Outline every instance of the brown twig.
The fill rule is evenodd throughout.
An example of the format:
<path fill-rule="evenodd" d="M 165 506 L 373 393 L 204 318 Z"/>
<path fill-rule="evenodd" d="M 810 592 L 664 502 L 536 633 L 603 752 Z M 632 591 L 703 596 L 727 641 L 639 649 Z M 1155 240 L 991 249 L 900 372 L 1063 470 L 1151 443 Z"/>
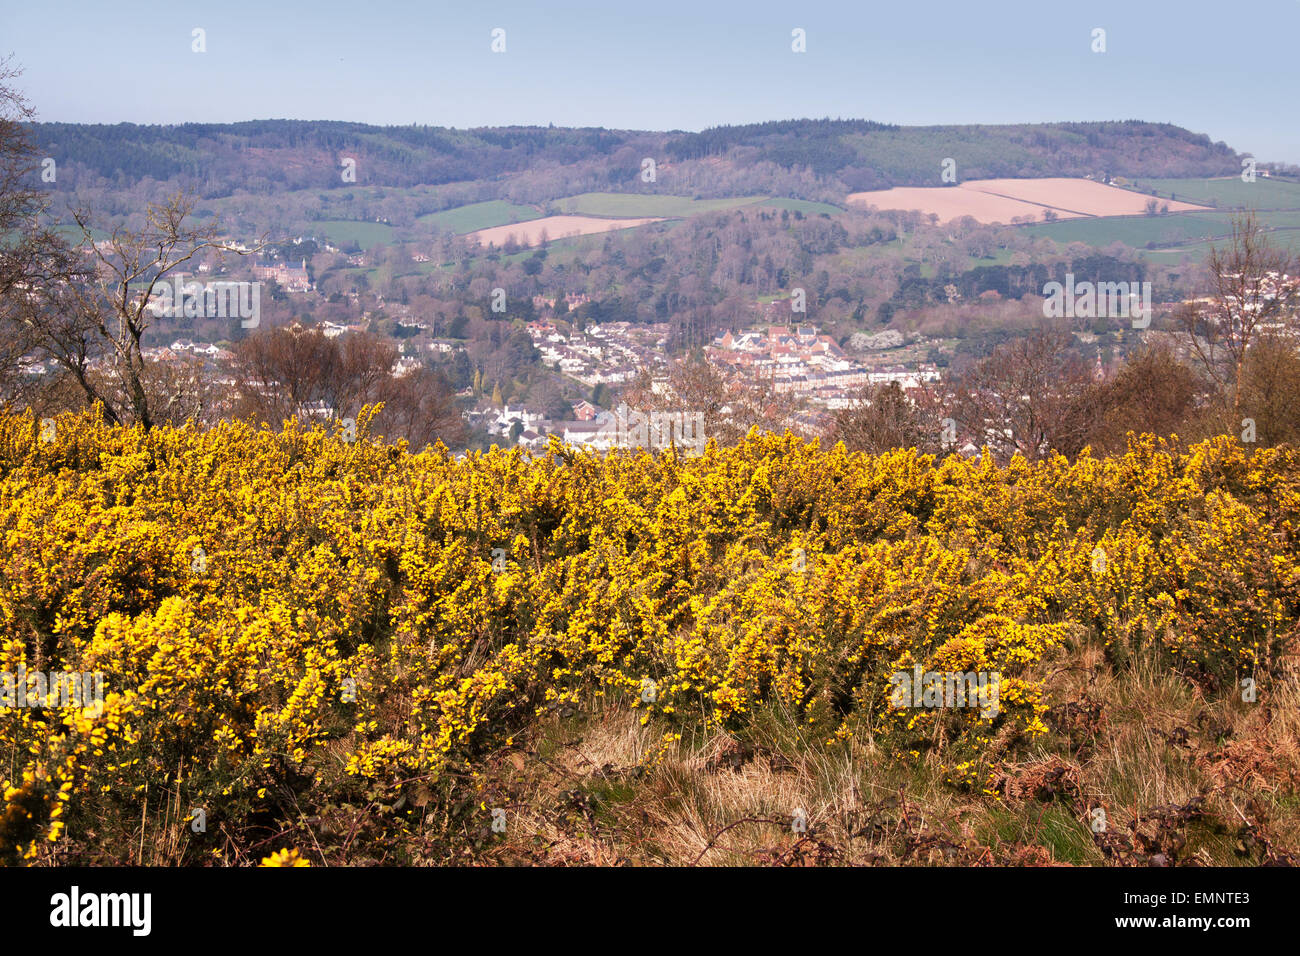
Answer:
<path fill-rule="evenodd" d="M 724 827 L 713 836 L 690 866 L 696 867 L 704 856 L 726 832 L 743 823 L 769 823 L 783 826 L 785 821 L 768 818 L 748 817 L 739 819 Z"/>

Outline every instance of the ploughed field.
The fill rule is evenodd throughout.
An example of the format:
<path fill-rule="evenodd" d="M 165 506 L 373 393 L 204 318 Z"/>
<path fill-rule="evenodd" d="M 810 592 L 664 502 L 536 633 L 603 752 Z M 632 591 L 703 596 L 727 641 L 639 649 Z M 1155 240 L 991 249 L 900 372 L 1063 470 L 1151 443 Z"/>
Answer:
<path fill-rule="evenodd" d="M 518 223 L 488 228 L 469 233 L 468 238 L 476 240 L 482 245 L 503 246 L 511 237 L 522 246 L 535 246 L 544 239 L 552 240 L 599 233 L 639 226 L 664 220 L 660 218 L 607 218 L 579 215 L 555 215 Z"/>
<path fill-rule="evenodd" d="M 1151 196 L 1084 179 L 1067 178 L 973 180 L 946 187 L 897 187 L 889 189 L 854 193 L 848 197 L 849 203 L 886 210 L 913 210 L 936 215 L 944 222 L 969 216 L 984 224 L 1043 220 L 1045 212 L 1050 211 L 1059 220 L 1079 218 L 1139 215 L 1144 213 Z M 1161 205 L 1167 203 L 1170 212 L 1196 211 L 1209 208 L 1181 201 L 1160 199 Z"/>

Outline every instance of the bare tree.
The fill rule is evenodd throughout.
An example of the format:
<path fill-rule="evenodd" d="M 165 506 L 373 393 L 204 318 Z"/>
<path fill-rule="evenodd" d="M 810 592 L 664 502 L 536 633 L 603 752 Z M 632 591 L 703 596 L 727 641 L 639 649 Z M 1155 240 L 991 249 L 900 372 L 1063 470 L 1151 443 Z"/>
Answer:
<path fill-rule="evenodd" d="M 119 424 L 140 424 L 147 429 L 160 420 L 175 421 L 182 408 L 199 409 L 198 389 L 187 389 L 196 369 L 153 369 L 146 366 L 142 339 L 152 320 L 151 300 L 168 276 L 206 250 L 247 254 L 262 249 L 236 249 L 220 241 L 216 222 L 190 226 L 187 221 L 196 201 L 191 195 L 178 194 L 165 202 L 148 206 L 145 227 L 134 231 L 117 224 L 106 239 L 96 240 L 92 213 L 86 209 L 73 210 L 73 219 L 82 236 L 76 248 L 61 247 L 52 230 L 35 227 L 30 240 L 48 253 L 35 259 L 44 267 L 27 269 L 24 280 L 11 284 L 22 293 L 6 295 L 3 317 L 25 351 L 50 362 L 62 372 L 61 379 L 73 383 L 87 404 L 99 404 L 107 421 Z M 182 385 L 182 394 L 171 390 Z"/>
<path fill-rule="evenodd" d="M 1248 354 L 1243 372 L 1240 413 L 1252 420 L 1257 442 L 1268 445 L 1300 443 L 1300 355 L 1291 341 L 1280 337 L 1268 336 L 1256 343 Z M 1238 419 L 1233 423 L 1236 428 L 1242 420 Z"/>
<path fill-rule="evenodd" d="M 347 334 L 332 340 L 336 347 L 336 358 L 333 364 L 333 375 L 326 380 L 325 398 L 343 416 L 354 414 L 361 406 L 378 400 L 381 387 L 391 378 L 399 353 L 397 346 L 372 333 Z"/>
<path fill-rule="evenodd" d="M 1069 349 L 1073 337 L 1067 331 L 1037 330 L 1001 346 L 955 382 L 954 422 L 980 445 L 986 445 L 1001 458 L 1008 458 L 1017 452 L 1032 460 L 1044 457 L 1054 451 L 1071 456 L 1083 448 L 1102 411 L 1093 379 L 1081 357 Z"/>
<path fill-rule="evenodd" d="M 337 408 L 329 403 L 337 400 L 338 388 L 333 384 L 337 380 L 340 357 L 337 343 L 327 337 L 318 329 L 310 330 L 294 326 L 289 328 L 262 329 L 242 340 L 236 348 L 235 378 L 237 395 L 233 412 L 237 417 L 250 418 L 277 424 L 292 418 L 305 419 L 315 413 L 318 406 L 327 405 L 333 410 Z"/>
<path fill-rule="evenodd" d="M 865 387 L 852 405 L 834 412 L 828 438 L 831 442 L 842 441 L 849 450 L 879 454 L 897 448 L 915 448 L 928 453 L 940 453 L 940 423 L 929 395 L 923 394 L 919 403 L 908 396 L 896 382 L 889 382 L 882 385 Z"/>
<path fill-rule="evenodd" d="M 1273 247 L 1253 212 L 1233 218 L 1231 239 L 1226 247 L 1212 246 L 1208 259 L 1210 301 L 1187 303 L 1175 313 L 1193 355 L 1224 397 L 1234 421 L 1241 415 L 1242 386 L 1248 351 L 1262 338 L 1280 333 L 1293 326 L 1300 297 L 1297 262 L 1288 251 Z"/>
<path fill-rule="evenodd" d="M 340 338 L 327 338 L 321 330 L 296 327 L 259 330 L 240 342 L 236 351 L 236 395 L 232 415 L 280 425 L 288 419 L 337 421 L 356 416 L 364 405 L 384 405 L 372 423 L 372 432 L 390 439 L 405 439 L 417 450 L 440 439 L 452 448 L 464 443 L 467 431 L 448 381 L 439 373 L 421 367 L 401 376 L 393 374 L 398 355 L 396 346 L 370 333 L 349 334 Z"/>
<path fill-rule="evenodd" d="M 390 439 L 403 438 L 417 451 L 440 440 L 451 449 L 463 445 L 469 435 L 465 420 L 456 404 L 453 390 L 442 373 L 426 368 L 420 368 L 401 376 L 389 376 L 379 383 L 377 397 L 384 407 L 370 425 L 373 433 Z"/>
<path fill-rule="evenodd" d="M 148 205 L 145 227 L 135 231 L 117 225 L 106 240 L 95 241 L 92 214 L 86 209 L 73 210 L 73 218 L 82 235 L 81 251 L 92 263 L 90 280 L 70 282 L 62 297 L 72 310 L 66 317 L 46 315 L 37 329 L 48 352 L 78 380 L 90 400 L 103 402 L 107 418 L 118 423 L 137 423 L 149 429 L 154 423 L 141 340 L 153 315 L 150 304 L 156 289 L 175 271 L 206 250 L 244 255 L 258 250 L 235 249 L 221 240 L 216 222 L 193 225 L 186 223 L 198 199 L 191 194 L 179 193 L 162 203 Z M 103 355 L 105 376 L 112 388 L 94 382 L 88 371 L 89 358 Z"/>
<path fill-rule="evenodd" d="M 734 444 L 756 426 L 763 431 L 783 432 L 797 427 L 796 417 L 800 404 L 792 393 L 778 393 L 770 382 L 760 379 L 746 381 L 736 378 L 730 379 L 704 359 L 692 358 L 670 364 L 665 380 L 656 383 L 650 370 L 644 368 L 623 391 L 622 400 L 631 407 L 646 410 L 698 412 L 703 418 L 705 435 L 723 445 Z"/>
<path fill-rule="evenodd" d="M 1195 438 L 1202 427 L 1197 401 L 1203 385 L 1196 371 L 1179 361 L 1167 345 L 1153 342 L 1132 355 L 1114 376 L 1093 391 L 1095 426 L 1086 441 L 1096 452 L 1122 453 L 1126 450 L 1128 433 Z"/>
<path fill-rule="evenodd" d="M 25 126 L 35 115 L 24 98 L 11 84 L 21 73 L 7 60 L 0 61 L 0 404 L 29 403 L 39 386 L 40 378 L 27 374 L 27 357 L 36 350 L 37 339 L 30 322 L 40 303 L 40 291 L 64 280 L 76 271 L 76 258 L 46 218 L 48 196 L 34 185 L 38 163 Z"/>

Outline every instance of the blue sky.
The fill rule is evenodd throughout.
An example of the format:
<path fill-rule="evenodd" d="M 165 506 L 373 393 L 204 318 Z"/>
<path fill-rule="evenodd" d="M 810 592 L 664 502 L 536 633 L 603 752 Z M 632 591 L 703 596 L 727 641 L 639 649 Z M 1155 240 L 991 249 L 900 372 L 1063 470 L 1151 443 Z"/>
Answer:
<path fill-rule="evenodd" d="M 1267 0 L 1238 4 L 1164 0 L 1052 0 L 787 2 L 694 0 L 439 3 L 434 0 L 158 2 L 0 0 L 0 51 L 26 70 L 21 84 L 43 121 L 172 123 L 291 118 L 457 126 L 536 124 L 694 130 L 713 125 L 799 117 L 854 117 L 909 125 L 1135 119 L 1176 123 L 1264 159 L 1300 163 L 1294 68 L 1300 25 L 1300 0 Z M 807 53 L 791 52 L 791 30 L 806 30 Z M 192 29 L 206 30 L 207 53 L 192 53 Z M 1106 29 L 1106 53 L 1091 52 L 1092 30 Z M 491 52 L 491 30 L 506 30 L 506 52 Z"/>

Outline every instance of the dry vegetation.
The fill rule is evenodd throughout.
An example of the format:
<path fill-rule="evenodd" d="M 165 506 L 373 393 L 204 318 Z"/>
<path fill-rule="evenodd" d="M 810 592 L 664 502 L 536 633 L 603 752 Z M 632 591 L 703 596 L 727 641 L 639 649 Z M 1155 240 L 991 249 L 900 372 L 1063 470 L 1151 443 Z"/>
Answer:
<path fill-rule="evenodd" d="M 948 785 L 938 755 L 901 766 L 869 735 L 845 747 L 830 747 L 804 733 L 789 713 L 770 712 L 741 732 L 702 734 L 678 743 L 654 766 L 643 765 L 658 743 L 635 712 L 593 700 L 584 715 L 549 720 L 515 749 L 497 755 L 485 770 L 484 793 L 512 810 L 508 834 L 464 851 L 465 858 L 497 863 L 677 865 L 1203 865 L 1298 864 L 1300 846 L 1300 689 L 1294 680 L 1280 682 L 1266 705 L 1206 698 L 1148 658 L 1121 672 L 1108 664 L 1104 647 L 1085 639 L 1076 646 L 1076 663 L 1059 668 L 1050 681 L 1049 736 L 1038 745 L 995 766 L 990 793 L 961 792 Z M 1105 833 L 1093 834 L 1090 813 L 1103 807 L 1109 824 Z M 807 833 L 792 830 L 793 808 L 807 809 Z"/>
<path fill-rule="evenodd" d="M 0 859 L 14 863 L 242 865 L 289 846 L 316 864 L 547 863 L 1095 863 L 1170 865 L 1291 862 L 1300 848 L 1296 824 L 1300 462 L 1292 447 L 1251 449 L 1226 436 L 1190 447 L 1143 438 L 1111 457 L 935 459 L 910 448 L 873 456 L 766 434 L 697 456 L 583 453 L 557 444 L 544 455 L 415 453 L 370 439 L 368 414 L 351 437 L 316 427 L 121 428 L 89 412 L 44 426 L 29 416 L 0 415 L 0 671 L 102 672 L 103 709 L 50 705 L 0 708 Z M 894 707 L 892 676 L 913 670 L 997 673 L 1000 708 Z M 794 832 L 795 810 L 807 811 L 807 831 Z M 202 808 L 208 829 L 187 828 Z"/>

